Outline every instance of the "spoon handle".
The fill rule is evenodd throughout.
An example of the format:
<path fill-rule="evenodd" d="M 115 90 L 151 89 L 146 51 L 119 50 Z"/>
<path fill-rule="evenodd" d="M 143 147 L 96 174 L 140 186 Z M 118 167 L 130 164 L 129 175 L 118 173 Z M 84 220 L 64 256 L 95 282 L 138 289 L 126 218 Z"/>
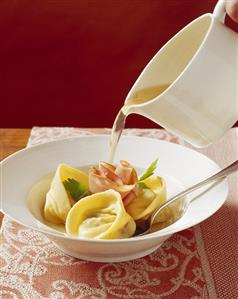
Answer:
<path fill-rule="evenodd" d="M 153 212 L 152 216 L 151 217 L 150 224 L 152 225 L 156 217 L 160 212 L 161 210 L 175 201 L 179 198 L 180 198 L 197 189 L 218 179 L 224 177 L 225 177 L 234 172 L 238 170 L 238 160 L 237 160 L 225 168 L 215 174 L 200 182 L 181 192 L 176 195 L 169 200 L 164 203 L 163 205 Z"/>

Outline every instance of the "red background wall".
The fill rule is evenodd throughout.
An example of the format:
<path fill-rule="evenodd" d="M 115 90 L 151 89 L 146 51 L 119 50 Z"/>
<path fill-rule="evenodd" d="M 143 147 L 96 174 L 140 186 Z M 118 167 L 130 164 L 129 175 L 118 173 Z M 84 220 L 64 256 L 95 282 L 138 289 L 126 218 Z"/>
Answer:
<path fill-rule="evenodd" d="M 64 0 L 60 1 L 2 0 L 0 6 L 0 99 L 2 109 L 0 119 L 0 127 L 30 127 L 34 125 L 49 126 L 110 127 L 130 88 L 144 67 L 163 44 L 185 25 L 200 15 L 213 10 L 216 0 L 135 0 L 131 1 L 125 0 Z M 152 127 L 157 125 L 137 115 L 129 118 L 127 126 L 134 127 Z"/>

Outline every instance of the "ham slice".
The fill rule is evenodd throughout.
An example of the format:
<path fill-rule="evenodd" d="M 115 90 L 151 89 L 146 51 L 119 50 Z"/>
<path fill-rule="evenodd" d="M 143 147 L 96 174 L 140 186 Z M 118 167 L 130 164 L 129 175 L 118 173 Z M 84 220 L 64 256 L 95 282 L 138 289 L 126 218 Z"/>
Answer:
<path fill-rule="evenodd" d="M 113 189 L 120 193 L 121 196 L 124 203 L 124 205 L 128 204 L 141 192 L 142 188 L 137 185 L 138 178 L 135 169 L 126 161 L 121 161 L 117 167 L 109 163 L 105 162 L 100 162 L 99 168 L 93 167 L 89 172 L 89 191 L 92 193 L 102 192 L 111 189 Z"/>
<path fill-rule="evenodd" d="M 134 198 L 135 198 L 141 193 L 143 188 L 138 185 L 135 185 L 133 189 L 123 198 L 123 203 L 125 207 L 131 202 L 132 202 Z"/>
<path fill-rule="evenodd" d="M 106 177 L 112 181 L 119 185 L 122 185 L 123 183 L 123 182 L 119 175 L 117 175 L 115 171 L 116 171 L 116 167 L 110 164 L 105 162 L 101 162 L 99 166 L 99 172 L 101 175 Z"/>
<path fill-rule="evenodd" d="M 115 174 L 119 176 L 123 182 L 125 184 L 130 185 L 135 184 L 138 180 L 136 172 L 134 168 L 126 161 L 122 160 L 118 166 L 117 166 L 115 170 Z"/>

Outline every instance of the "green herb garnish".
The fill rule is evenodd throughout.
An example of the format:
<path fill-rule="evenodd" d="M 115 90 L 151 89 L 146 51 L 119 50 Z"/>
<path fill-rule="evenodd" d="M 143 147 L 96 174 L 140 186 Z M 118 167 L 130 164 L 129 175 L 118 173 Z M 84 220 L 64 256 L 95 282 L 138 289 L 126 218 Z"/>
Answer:
<path fill-rule="evenodd" d="M 156 168 L 157 167 L 158 159 L 155 160 L 155 161 L 151 163 L 151 164 L 147 169 L 143 175 L 139 178 L 139 182 L 138 183 L 153 175 Z"/>
<path fill-rule="evenodd" d="M 65 189 L 69 192 L 72 198 L 77 201 L 82 198 L 82 197 L 86 195 L 87 191 L 84 187 L 82 187 L 80 183 L 76 180 L 72 178 L 67 178 L 67 180 L 64 180 L 63 184 L 64 184 Z"/>
<path fill-rule="evenodd" d="M 137 184 L 141 187 L 145 189 L 149 189 L 149 188 L 144 182 L 138 181 Z"/>

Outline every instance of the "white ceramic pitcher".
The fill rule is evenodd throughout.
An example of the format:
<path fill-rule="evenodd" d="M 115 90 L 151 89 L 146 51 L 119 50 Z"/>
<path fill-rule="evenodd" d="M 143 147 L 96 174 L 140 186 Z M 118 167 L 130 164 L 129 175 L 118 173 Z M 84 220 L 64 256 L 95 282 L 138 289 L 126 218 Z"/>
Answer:
<path fill-rule="evenodd" d="M 224 25 L 225 11 L 225 6 L 224 1 L 219 1 L 214 10 L 213 14 L 207 13 L 194 20 L 174 36 L 169 42 L 165 44 L 144 69 L 127 96 L 125 103 L 131 100 L 138 91 L 152 87 L 161 85 L 170 84 L 162 93 L 146 103 L 128 105 L 127 114 L 135 113 L 145 116 L 181 138 L 197 147 L 202 147 L 208 145 L 222 136 L 236 122 L 238 115 L 238 34 L 233 31 Z"/>

